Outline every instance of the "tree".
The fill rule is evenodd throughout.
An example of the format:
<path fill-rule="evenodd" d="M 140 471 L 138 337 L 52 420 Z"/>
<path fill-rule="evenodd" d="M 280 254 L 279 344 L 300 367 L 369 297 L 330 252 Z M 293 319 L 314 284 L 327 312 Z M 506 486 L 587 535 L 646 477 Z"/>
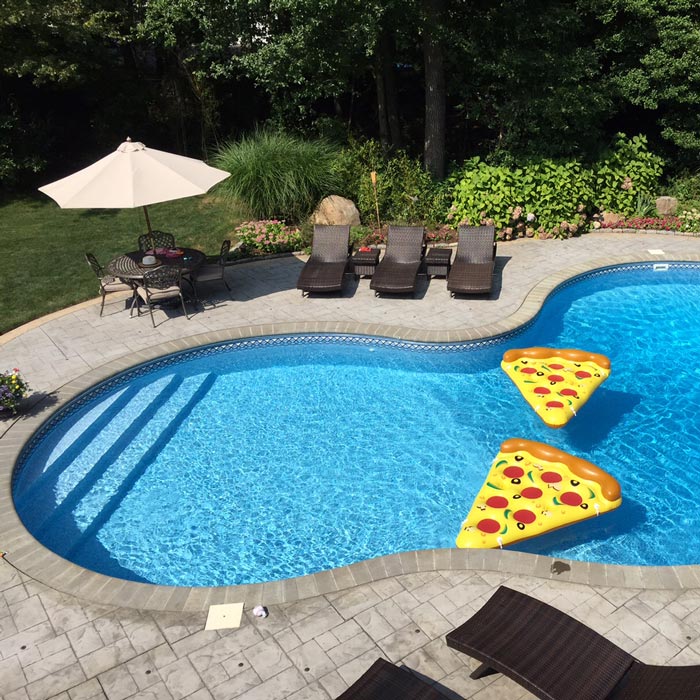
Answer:
<path fill-rule="evenodd" d="M 680 149 L 681 159 L 685 164 L 697 167 L 700 150 L 700 0 L 614 0 L 610 2 L 592 0 L 592 5 L 602 28 L 596 43 L 605 59 L 607 79 L 612 88 L 632 108 L 628 116 L 638 122 L 654 125 L 667 147 Z"/>

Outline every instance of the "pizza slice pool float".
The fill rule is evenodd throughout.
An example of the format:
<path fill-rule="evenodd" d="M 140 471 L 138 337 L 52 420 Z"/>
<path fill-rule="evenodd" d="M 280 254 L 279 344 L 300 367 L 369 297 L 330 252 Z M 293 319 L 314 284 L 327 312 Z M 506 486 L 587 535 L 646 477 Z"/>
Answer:
<path fill-rule="evenodd" d="M 522 349 L 515 349 L 505 352 L 501 364 L 502 368 L 540 418 L 550 427 L 559 428 L 566 424 L 580 409 L 598 387 L 610 375 L 610 360 L 604 355 L 573 349 L 557 349 L 537 347 Z"/>
<path fill-rule="evenodd" d="M 620 485 L 615 478 L 591 463 L 545 444 L 528 440 L 513 438 L 504 442 L 481 489 L 478 494 L 456 540 L 459 548 L 497 548 L 539 535 L 616 509 L 621 503 Z"/>

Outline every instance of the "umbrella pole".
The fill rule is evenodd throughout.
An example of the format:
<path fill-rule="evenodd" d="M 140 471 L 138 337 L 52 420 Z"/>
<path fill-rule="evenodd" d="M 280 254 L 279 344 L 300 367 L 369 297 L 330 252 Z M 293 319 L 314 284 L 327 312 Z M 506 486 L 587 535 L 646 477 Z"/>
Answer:
<path fill-rule="evenodd" d="M 150 221 L 147 209 L 147 208 L 144 204 L 143 209 L 149 235 L 151 232 L 152 234 L 152 230 Z"/>

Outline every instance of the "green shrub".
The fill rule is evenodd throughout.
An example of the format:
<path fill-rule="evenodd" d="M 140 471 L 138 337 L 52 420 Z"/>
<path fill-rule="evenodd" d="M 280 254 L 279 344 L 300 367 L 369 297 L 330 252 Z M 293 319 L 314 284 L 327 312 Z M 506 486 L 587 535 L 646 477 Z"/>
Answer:
<path fill-rule="evenodd" d="M 501 238 L 509 239 L 524 236 L 556 237 L 564 238 L 584 230 L 588 218 L 587 210 L 592 198 L 591 174 L 576 161 L 560 163 L 551 160 L 531 161 L 516 169 L 490 165 L 476 158 L 468 162 L 461 171 L 453 176 L 453 202 L 446 216 L 448 222 L 476 225 L 489 222 L 495 226 Z"/>
<path fill-rule="evenodd" d="M 613 149 L 591 168 L 585 167 L 577 160 L 555 161 L 548 159 L 531 159 L 513 167 L 488 164 L 477 158 L 471 160 L 449 178 L 451 184 L 452 204 L 444 217 L 448 223 L 493 223 L 500 237 L 506 239 L 528 236 L 566 238 L 589 229 L 591 213 L 597 210 L 610 210 L 627 216 L 648 210 L 650 198 L 657 188 L 662 166 L 661 159 L 648 151 L 645 137 L 639 136 L 629 139 L 620 134 Z"/>
<path fill-rule="evenodd" d="M 656 194 L 663 166 L 663 160 L 648 150 L 646 137 L 639 135 L 629 139 L 623 134 L 618 134 L 614 147 L 594 167 L 594 202 L 601 211 L 610 211 L 627 216 L 634 215 L 639 195 L 651 197 Z"/>
<path fill-rule="evenodd" d="M 663 193 L 678 199 L 679 203 L 679 208 L 696 208 L 700 207 L 700 173 L 689 173 L 685 172 L 677 175 L 671 179 Z"/>
<path fill-rule="evenodd" d="M 363 224 L 376 226 L 377 215 L 373 188 L 369 173 L 377 172 L 377 198 L 381 222 L 405 223 L 409 224 L 435 221 L 444 210 L 444 205 L 436 207 L 436 199 L 441 193 L 440 188 L 423 169 L 420 160 L 412 158 L 400 150 L 390 157 L 385 157 L 378 141 L 369 140 L 364 142 L 353 141 L 338 156 L 335 167 L 341 182 L 341 193 L 356 202 Z"/>
<path fill-rule="evenodd" d="M 324 140 L 303 140 L 282 132 L 260 131 L 253 135 L 223 146 L 214 157 L 214 164 L 232 175 L 221 183 L 218 191 L 245 205 L 253 217 L 260 219 L 284 218 L 298 223 L 309 215 L 321 198 L 337 191 L 338 180 L 333 167 L 337 153 L 335 148 Z"/>

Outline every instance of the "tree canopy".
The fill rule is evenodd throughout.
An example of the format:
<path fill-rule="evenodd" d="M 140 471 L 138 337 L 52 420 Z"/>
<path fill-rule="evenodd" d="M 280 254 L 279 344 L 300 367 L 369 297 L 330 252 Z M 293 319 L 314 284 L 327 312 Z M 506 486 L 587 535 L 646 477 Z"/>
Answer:
<path fill-rule="evenodd" d="M 341 142 L 349 137 L 378 137 L 387 152 L 399 146 L 424 157 L 426 170 L 441 178 L 446 164 L 478 155 L 506 163 L 535 154 L 550 157 L 593 158 L 620 131 L 645 134 L 670 163 L 696 170 L 700 151 L 700 0 L 275 0 L 55 0 L 0 0 L 0 182 L 32 185 L 50 175 L 63 174 L 110 150 L 127 136 L 195 156 L 208 155 L 212 147 L 267 123 L 299 134 L 322 135 Z"/>

